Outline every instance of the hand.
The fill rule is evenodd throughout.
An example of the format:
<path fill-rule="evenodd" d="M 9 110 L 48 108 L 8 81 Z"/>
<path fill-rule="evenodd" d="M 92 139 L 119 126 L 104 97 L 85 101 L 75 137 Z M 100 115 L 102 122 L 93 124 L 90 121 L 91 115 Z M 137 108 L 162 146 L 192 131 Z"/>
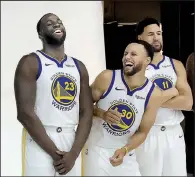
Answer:
<path fill-rule="evenodd" d="M 53 161 L 57 161 L 61 159 L 62 159 L 63 156 L 58 154 L 56 152 L 51 156 L 53 160 Z"/>
<path fill-rule="evenodd" d="M 77 158 L 73 152 L 56 151 L 56 153 L 62 157 L 61 159 L 53 162 L 54 167 L 56 171 L 57 172 L 61 175 L 64 175 L 68 173 L 73 167 L 75 163 L 76 159 Z"/>
<path fill-rule="evenodd" d="M 117 150 L 116 150 L 114 154 L 110 159 L 110 163 L 111 163 L 113 167 L 114 165 L 114 167 L 119 165 L 122 164 L 124 156 L 126 155 L 126 152 L 124 148 L 122 148 Z"/>
<path fill-rule="evenodd" d="M 117 111 L 110 109 L 109 110 L 103 113 L 103 120 L 110 124 L 119 124 L 121 119 L 121 114 Z"/>

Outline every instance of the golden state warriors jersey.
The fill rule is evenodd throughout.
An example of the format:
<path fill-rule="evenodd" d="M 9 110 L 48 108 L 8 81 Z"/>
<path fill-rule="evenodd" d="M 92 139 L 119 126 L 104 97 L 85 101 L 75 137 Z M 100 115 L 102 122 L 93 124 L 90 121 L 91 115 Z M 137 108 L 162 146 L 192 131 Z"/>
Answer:
<path fill-rule="evenodd" d="M 53 58 L 52 58 L 41 51 L 37 51 L 35 52 L 39 65 L 36 86 L 37 86 L 35 107 L 35 111 L 37 115 L 45 127 L 46 126 L 69 127 L 74 127 L 78 124 L 79 118 L 79 105 L 80 83 L 80 71 L 76 59 L 67 56 L 60 62 Z"/>
<path fill-rule="evenodd" d="M 102 119 L 98 118 L 93 119 L 93 124 L 91 132 L 89 137 L 88 144 L 94 144 L 106 148 L 119 148 L 127 144 L 130 138 L 136 131 L 140 125 L 144 111 L 147 106 L 149 99 L 154 88 L 154 84 L 147 79 L 144 84 L 140 87 L 130 91 L 130 89 L 125 81 L 124 77 L 123 70 L 114 70 L 112 78 L 111 83 L 108 89 L 97 103 L 97 106 L 105 111 L 111 109 L 116 110 L 122 114 L 122 116 L 119 124 L 109 124 Z"/>
<path fill-rule="evenodd" d="M 152 64 L 148 65 L 145 75 L 153 82 L 157 85 L 163 90 L 166 90 L 176 85 L 177 77 L 176 72 L 173 61 L 172 59 L 166 56 L 164 56 L 162 60 L 156 66 Z M 180 123 L 184 118 L 184 117 L 181 111 L 177 110 L 170 109 L 166 108 L 160 108 L 157 114 L 157 119 L 156 117 L 155 125 L 175 125 Z"/>

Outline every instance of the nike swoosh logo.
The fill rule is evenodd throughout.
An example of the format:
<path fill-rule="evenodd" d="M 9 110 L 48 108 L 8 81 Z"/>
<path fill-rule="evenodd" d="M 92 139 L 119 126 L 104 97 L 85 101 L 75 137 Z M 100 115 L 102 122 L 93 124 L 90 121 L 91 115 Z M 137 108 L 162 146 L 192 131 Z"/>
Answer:
<path fill-rule="evenodd" d="M 135 153 L 131 153 L 131 154 L 128 155 L 131 156 Z"/>
<path fill-rule="evenodd" d="M 183 136 L 184 135 L 180 135 L 179 138 L 182 138 Z"/>
<path fill-rule="evenodd" d="M 46 64 L 45 62 L 45 66 L 49 66 L 54 64 Z"/>
<path fill-rule="evenodd" d="M 122 89 L 115 87 L 115 90 L 125 90 L 123 89 Z"/>

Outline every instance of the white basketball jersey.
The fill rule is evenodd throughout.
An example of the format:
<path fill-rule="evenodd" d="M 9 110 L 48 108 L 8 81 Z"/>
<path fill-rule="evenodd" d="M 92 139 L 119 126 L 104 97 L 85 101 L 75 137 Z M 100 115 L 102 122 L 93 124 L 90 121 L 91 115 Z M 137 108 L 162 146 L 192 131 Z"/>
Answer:
<path fill-rule="evenodd" d="M 56 59 L 50 57 L 41 51 L 36 52 L 37 59 L 39 63 L 39 67 L 36 85 L 37 86 L 35 107 L 35 111 L 37 115 L 45 127 L 46 126 L 69 127 L 74 127 L 78 124 L 79 118 L 79 105 L 80 83 L 80 77 L 79 68 L 76 59 L 67 56 L 63 61 L 59 63 Z"/>
<path fill-rule="evenodd" d="M 172 59 L 166 56 L 165 55 L 162 61 L 161 59 L 161 63 L 160 61 L 157 66 L 156 66 L 152 64 L 148 65 L 145 75 L 153 82 L 157 84 L 162 90 L 166 90 L 176 85 L 177 77 L 173 61 Z M 165 108 L 160 108 L 157 114 L 157 119 L 156 117 L 155 125 L 175 125 L 180 123 L 184 118 L 184 117 L 181 111 Z"/>
<path fill-rule="evenodd" d="M 91 132 L 89 138 L 88 143 L 107 148 L 119 148 L 127 144 L 129 140 L 129 138 L 133 135 L 140 125 L 141 120 L 151 94 L 154 88 L 154 84 L 147 79 L 145 83 L 140 87 L 130 91 L 130 89 L 125 81 L 124 76 L 122 70 L 114 70 L 111 83 L 107 91 L 98 102 L 97 105 L 100 108 L 104 110 L 112 109 L 122 113 L 122 117 L 120 123 L 111 125 L 106 122 L 102 119 L 98 118 L 93 118 L 93 124 Z"/>

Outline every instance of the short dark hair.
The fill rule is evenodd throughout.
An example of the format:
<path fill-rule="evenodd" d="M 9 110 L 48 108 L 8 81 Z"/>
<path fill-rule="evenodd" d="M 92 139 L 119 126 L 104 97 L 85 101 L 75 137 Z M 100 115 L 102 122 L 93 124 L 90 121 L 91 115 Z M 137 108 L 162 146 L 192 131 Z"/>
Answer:
<path fill-rule="evenodd" d="M 143 45 L 148 55 L 148 57 L 152 58 L 151 59 L 152 62 L 154 55 L 154 51 L 152 45 L 151 46 L 148 42 L 141 40 L 137 40 L 134 42 L 132 43 L 137 43 Z"/>
<path fill-rule="evenodd" d="M 137 36 L 143 33 L 144 32 L 144 28 L 149 25 L 154 24 L 158 25 L 159 26 L 160 26 L 160 22 L 157 20 L 153 18 L 148 17 L 144 19 L 137 24 L 136 29 L 136 36 Z"/>
<path fill-rule="evenodd" d="M 39 33 L 40 35 L 40 30 L 41 22 L 44 17 L 48 15 L 52 15 L 54 13 L 48 13 L 44 15 L 43 15 L 38 22 L 36 27 L 38 35 Z"/>

